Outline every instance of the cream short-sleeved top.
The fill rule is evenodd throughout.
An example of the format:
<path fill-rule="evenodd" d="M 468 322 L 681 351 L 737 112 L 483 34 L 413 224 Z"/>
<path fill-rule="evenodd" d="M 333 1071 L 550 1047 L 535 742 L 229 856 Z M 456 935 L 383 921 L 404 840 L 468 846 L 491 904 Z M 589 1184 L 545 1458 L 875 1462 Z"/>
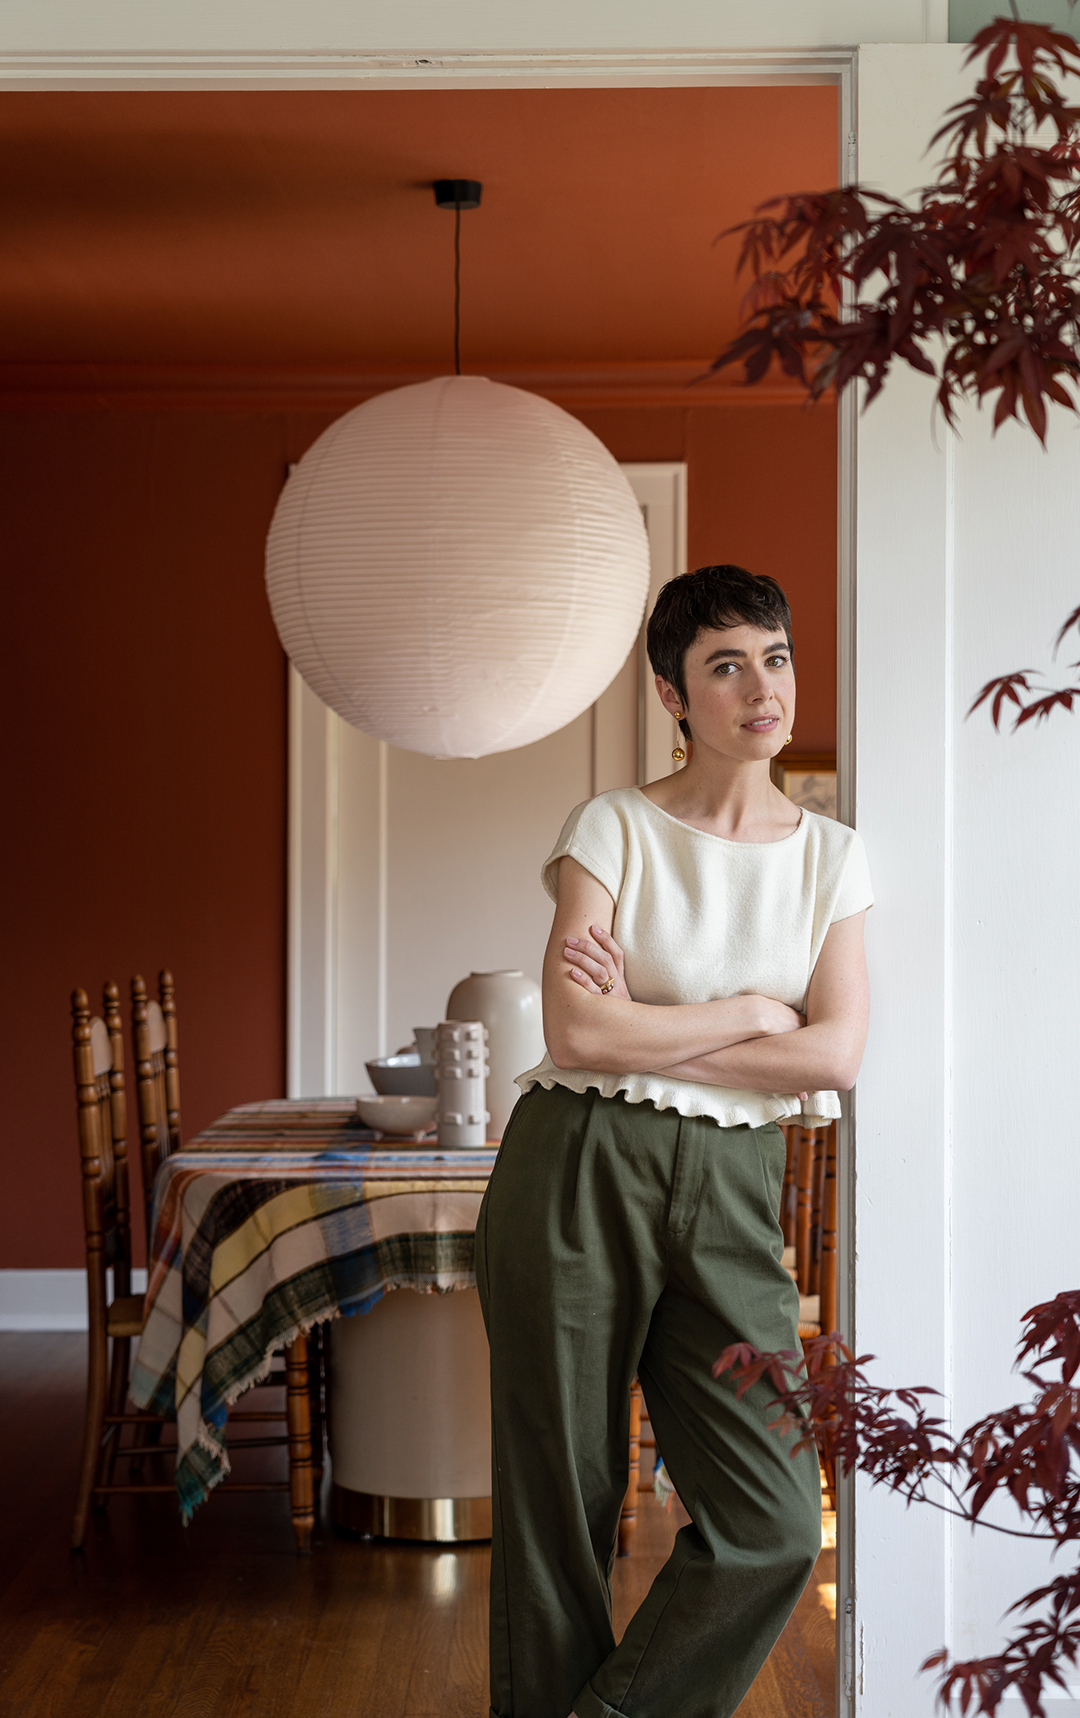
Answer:
<path fill-rule="evenodd" d="M 654 1004 L 686 1004 L 759 993 L 804 1011 L 810 978 L 830 925 L 870 906 L 873 899 L 864 847 L 857 833 L 834 820 L 804 810 L 797 830 L 775 843 L 735 843 L 687 825 L 654 805 L 638 788 L 616 789 L 574 808 L 541 872 L 545 888 L 556 899 L 558 860 L 570 855 L 607 889 L 616 904 L 612 935 L 624 951 L 626 983 L 634 1000 Z M 538 1084 L 626 1097 L 692 1116 L 711 1116 L 722 1126 L 760 1125 L 794 1116 L 816 1125 L 841 1114 L 836 1092 L 815 1092 L 802 1104 L 796 1096 L 758 1093 L 681 1080 L 652 1072 L 610 1073 L 558 1068 L 547 1054 L 541 1063 L 517 1079 L 523 1093 Z"/>

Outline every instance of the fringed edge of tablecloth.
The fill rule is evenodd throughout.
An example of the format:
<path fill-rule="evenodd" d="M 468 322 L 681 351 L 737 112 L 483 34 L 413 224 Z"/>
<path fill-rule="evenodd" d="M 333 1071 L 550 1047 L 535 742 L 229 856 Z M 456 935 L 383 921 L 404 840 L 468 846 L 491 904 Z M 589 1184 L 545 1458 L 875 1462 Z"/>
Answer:
<path fill-rule="evenodd" d="M 274 1356 L 280 1349 L 287 1347 L 299 1336 L 307 1336 L 316 1325 L 327 1323 L 341 1316 L 339 1308 L 325 1310 L 297 1322 L 275 1338 L 256 1367 L 240 1382 L 230 1389 L 225 1398 L 226 1408 L 232 1407 L 245 1393 L 266 1380 L 271 1370 Z M 188 1526 L 196 1509 L 227 1477 L 232 1470 L 226 1441 L 218 1442 L 211 1436 L 206 1420 L 200 1418 L 194 1442 L 188 1448 L 199 1448 L 212 1458 L 215 1470 L 207 1477 L 208 1482 L 200 1497 L 180 1500 L 180 1511 L 183 1524 Z"/>
<path fill-rule="evenodd" d="M 371 1310 L 385 1294 L 405 1289 L 424 1295 L 445 1294 L 473 1289 L 476 1285 L 473 1272 L 471 1281 L 457 1280 L 443 1286 L 432 1281 L 419 1288 L 413 1281 L 384 1281 L 379 1296 L 368 1305 L 345 1312 L 339 1307 L 334 1307 L 300 1320 L 275 1336 L 258 1365 L 240 1382 L 231 1387 L 224 1397 L 226 1407 L 232 1407 L 248 1391 L 265 1381 L 271 1369 L 274 1356 L 278 1351 L 289 1346 L 298 1336 L 306 1336 L 318 1325 L 331 1322 L 344 1316 L 362 1316 Z M 198 1440 L 211 1454 L 216 1452 L 212 1440 L 203 1438 L 201 1425 Z"/>
<path fill-rule="evenodd" d="M 457 1280 L 445 1285 L 430 1283 L 419 1289 L 412 1281 L 385 1281 L 379 1295 L 365 1308 L 356 1307 L 351 1314 L 343 1314 L 341 1307 L 329 1308 L 297 1321 L 283 1332 L 276 1335 L 258 1365 L 228 1391 L 224 1398 L 226 1409 L 235 1405 L 245 1393 L 267 1380 L 275 1354 L 288 1346 L 299 1336 L 306 1336 L 318 1325 L 330 1323 L 344 1316 L 361 1316 L 372 1309 L 385 1294 L 405 1289 L 422 1294 L 447 1294 L 476 1287 L 474 1275 L 472 1281 Z M 210 1434 L 206 1421 L 201 1418 L 192 1448 L 201 1448 L 215 1463 L 213 1473 L 207 1476 L 208 1482 L 200 1497 L 179 1501 L 183 1525 L 188 1525 L 196 1509 L 232 1471 L 226 1441 L 218 1443 Z"/>
<path fill-rule="evenodd" d="M 307 1336 L 317 1325 L 330 1322 L 342 1316 L 340 1308 L 335 1307 L 312 1315 L 295 1323 L 284 1332 L 277 1334 L 267 1349 L 262 1360 L 243 1381 L 231 1387 L 224 1397 L 226 1408 L 232 1407 L 249 1390 L 265 1382 L 272 1368 L 273 1359 L 276 1353 L 287 1347 L 300 1336 Z"/>
<path fill-rule="evenodd" d="M 288 1346 L 299 1336 L 306 1336 L 318 1325 L 332 1322 L 344 1316 L 362 1316 L 371 1310 L 385 1294 L 405 1289 L 424 1295 L 444 1294 L 472 1289 L 475 1285 L 475 1276 L 472 1281 L 457 1280 L 446 1285 L 431 1283 L 418 1288 L 414 1282 L 398 1281 L 387 1281 L 383 1283 L 379 1296 L 363 1309 L 357 1307 L 347 1314 L 338 1306 L 297 1321 L 284 1332 L 276 1335 L 259 1364 L 239 1383 L 231 1387 L 224 1397 L 226 1408 L 234 1406 L 245 1393 L 265 1381 L 271 1371 L 274 1355 Z M 198 1441 L 213 1455 L 217 1448 L 210 1439 L 204 1438 L 201 1421 Z"/>

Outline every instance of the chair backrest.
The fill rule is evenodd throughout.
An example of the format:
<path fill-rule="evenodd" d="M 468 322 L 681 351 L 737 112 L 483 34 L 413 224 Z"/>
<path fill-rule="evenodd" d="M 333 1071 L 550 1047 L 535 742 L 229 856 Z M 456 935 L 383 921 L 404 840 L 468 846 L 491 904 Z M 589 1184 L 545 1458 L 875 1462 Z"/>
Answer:
<path fill-rule="evenodd" d="M 178 1035 L 172 972 L 165 970 L 159 974 L 159 1000 L 148 999 L 143 978 L 136 975 L 131 984 L 133 1042 L 136 1068 L 136 1090 L 140 1124 L 141 1161 L 147 1232 L 149 1236 L 154 1180 L 158 1168 L 181 1143 L 178 1049 Z"/>
<path fill-rule="evenodd" d="M 832 1121 L 825 1127 L 810 1129 L 796 1123 L 784 1129 L 787 1146 L 787 1162 L 782 1199 L 781 1221 L 786 1245 L 794 1248 L 795 1276 L 801 1296 L 820 1295 L 820 1328 L 827 1333 L 835 1328 L 837 1301 L 837 1125 Z"/>
<path fill-rule="evenodd" d="M 106 1302 L 106 1268 L 114 1269 L 114 1295 L 130 1293 L 131 1244 L 127 1168 L 123 1046 L 118 987 L 112 981 L 104 986 L 104 1018 L 91 1016 L 87 993 L 79 988 L 72 993 L 72 1029 L 91 1321 L 104 1317 Z"/>

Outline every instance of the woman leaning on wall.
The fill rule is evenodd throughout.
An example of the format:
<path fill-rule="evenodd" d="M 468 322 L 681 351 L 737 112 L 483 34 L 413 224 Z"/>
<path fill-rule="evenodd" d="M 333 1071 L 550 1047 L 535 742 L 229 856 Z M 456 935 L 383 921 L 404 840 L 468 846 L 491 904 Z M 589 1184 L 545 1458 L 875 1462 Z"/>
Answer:
<path fill-rule="evenodd" d="M 769 765 L 794 730 L 795 682 L 789 605 L 777 583 L 733 566 L 712 566 L 671 581 L 660 594 L 647 633 L 658 693 L 693 749 L 685 769 L 644 787 L 611 791 L 573 810 L 542 873 L 557 906 L 544 969 L 545 1060 L 519 1080 L 523 1093 L 506 1131 L 477 1227 L 477 1272 L 491 1347 L 494 1521 L 491 1596 L 491 1714 L 508 1718 L 726 1718 L 736 1709 L 794 1607 L 821 1548 L 817 1461 L 771 1430 L 767 1381 L 737 1400 L 730 1380 L 713 1380 L 710 1364 L 729 1342 L 797 1349 L 798 1294 L 783 1264 L 778 1209 L 786 1154 L 779 1119 L 822 1123 L 840 1114 L 836 1092 L 855 1083 L 869 1012 L 862 923 L 872 899 L 863 844 L 850 828 L 796 807 L 771 784 Z M 610 1578 L 628 1469 L 629 1386 L 636 1371 L 669 1475 L 691 1518 L 618 1646 L 611 1628 Z"/>

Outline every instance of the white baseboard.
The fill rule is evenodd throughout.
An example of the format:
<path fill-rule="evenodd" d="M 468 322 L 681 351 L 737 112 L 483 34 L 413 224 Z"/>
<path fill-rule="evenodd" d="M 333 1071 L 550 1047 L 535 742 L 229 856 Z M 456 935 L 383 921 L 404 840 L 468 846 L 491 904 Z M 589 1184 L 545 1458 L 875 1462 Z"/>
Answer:
<path fill-rule="evenodd" d="M 84 1269 L 56 1269 L 28 1270 L 0 1269 L 0 1331 L 85 1331 L 87 1327 L 86 1273 Z M 132 1271 L 132 1293 L 143 1293 L 146 1287 L 146 1270 Z M 110 1272 L 109 1292 L 112 1293 Z"/>

